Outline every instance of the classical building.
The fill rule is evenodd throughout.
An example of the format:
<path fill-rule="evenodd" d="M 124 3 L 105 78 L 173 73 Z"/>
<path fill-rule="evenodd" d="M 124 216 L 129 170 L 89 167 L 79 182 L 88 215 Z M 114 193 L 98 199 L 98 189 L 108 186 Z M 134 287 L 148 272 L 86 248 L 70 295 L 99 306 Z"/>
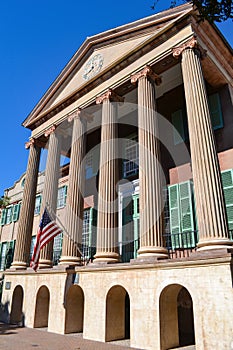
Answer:
<path fill-rule="evenodd" d="M 24 185 L 20 195 L 14 199 L 12 192 L 10 205 L 1 211 L 1 270 L 5 267 L 2 300 L 2 314 L 8 322 L 24 322 L 27 327 L 45 327 L 52 332 L 61 333 L 82 332 L 84 338 L 106 342 L 119 339 L 129 339 L 131 347 L 160 350 L 190 346 L 199 350 L 230 349 L 233 344 L 233 322 L 230 311 L 233 304 L 232 278 L 233 182 L 233 127 L 232 50 L 217 28 L 206 21 L 201 22 L 190 4 L 186 4 L 87 38 L 24 122 L 23 126 L 31 130 L 31 136 L 26 145 L 29 151 L 26 175 L 13 187 Z M 45 207 L 63 230 L 63 239 L 57 238 L 42 249 L 37 273 L 29 267 L 32 243 Z M 38 173 L 42 148 L 47 154 L 45 173 Z M 22 199 L 19 218 L 19 203 Z"/>

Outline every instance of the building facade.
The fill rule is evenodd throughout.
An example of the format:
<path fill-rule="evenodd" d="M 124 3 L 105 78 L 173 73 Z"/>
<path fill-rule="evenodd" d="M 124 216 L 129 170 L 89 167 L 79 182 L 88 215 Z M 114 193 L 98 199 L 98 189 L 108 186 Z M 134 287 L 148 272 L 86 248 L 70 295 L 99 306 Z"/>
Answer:
<path fill-rule="evenodd" d="M 189 3 L 91 37 L 86 40 L 23 123 L 31 132 L 31 137 L 26 146 L 29 150 L 28 165 L 21 195 L 11 199 L 10 205 L 1 211 L 1 269 L 5 268 L 2 298 L 2 314 L 8 322 L 24 322 L 27 327 L 47 327 L 49 331 L 60 333 L 82 332 L 84 338 L 107 342 L 119 339 L 130 339 L 130 347 L 165 350 L 189 345 L 199 350 L 218 349 L 230 349 L 233 339 L 233 323 L 230 313 L 233 301 L 232 284 L 233 176 L 233 127 L 232 50 L 214 25 L 198 21 L 198 15 Z M 37 273 L 29 267 L 33 239 L 45 207 L 63 230 L 63 239 L 57 238 L 42 249 Z M 39 164 L 42 148 L 47 152 L 45 172 L 39 175 Z"/>

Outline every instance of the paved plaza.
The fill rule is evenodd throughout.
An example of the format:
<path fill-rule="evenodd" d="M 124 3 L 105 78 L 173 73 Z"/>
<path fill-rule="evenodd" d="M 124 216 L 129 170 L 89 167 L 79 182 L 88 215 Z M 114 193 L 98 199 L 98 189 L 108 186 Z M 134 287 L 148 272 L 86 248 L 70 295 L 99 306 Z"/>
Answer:
<path fill-rule="evenodd" d="M 25 328 L 18 327 L 11 325 L 7 325 L 0 322 L 0 350 L 33 350 L 31 349 L 40 350 L 130 350 L 140 350 L 126 346 L 130 344 L 125 341 L 114 342 L 108 343 L 104 343 L 93 341 L 83 339 L 81 334 L 76 334 L 62 335 L 48 332 L 43 329 L 34 329 L 23 327 Z"/>

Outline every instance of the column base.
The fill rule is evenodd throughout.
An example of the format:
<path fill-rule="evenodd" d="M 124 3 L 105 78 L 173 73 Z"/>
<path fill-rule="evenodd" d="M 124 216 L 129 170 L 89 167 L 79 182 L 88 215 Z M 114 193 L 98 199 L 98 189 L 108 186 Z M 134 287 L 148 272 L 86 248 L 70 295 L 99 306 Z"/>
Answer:
<path fill-rule="evenodd" d="M 51 260 L 47 260 L 43 259 L 41 260 L 39 260 L 39 264 L 38 269 L 41 269 L 52 268 L 53 264 Z"/>
<path fill-rule="evenodd" d="M 221 238 L 217 239 L 212 239 L 204 240 L 200 240 L 197 245 L 197 251 L 209 250 L 216 249 L 224 249 L 229 248 L 233 246 L 233 241 L 232 241 L 228 238 Z"/>
<path fill-rule="evenodd" d="M 20 270 L 23 269 L 21 270 L 26 270 L 28 266 L 29 265 L 25 262 L 19 261 L 13 261 L 13 262 L 10 267 L 10 269 Z"/>
<path fill-rule="evenodd" d="M 59 265 L 76 265 L 78 266 L 82 264 L 81 259 L 80 257 L 67 256 L 63 256 L 60 258 Z"/>
<path fill-rule="evenodd" d="M 168 252 L 166 248 L 158 246 L 159 247 L 152 247 L 148 246 L 150 247 L 140 247 L 137 253 L 138 253 L 138 255 L 137 259 L 143 259 L 143 260 L 148 258 L 149 259 L 153 258 L 160 259 L 167 259 L 168 257 Z"/>
<path fill-rule="evenodd" d="M 99 252 L 95 254 L 93 264 L 104 263 L 110 264 L 111 263 L 115 263 L 119 262 L 120 258 L 118 253 L 112 252 Z"/>

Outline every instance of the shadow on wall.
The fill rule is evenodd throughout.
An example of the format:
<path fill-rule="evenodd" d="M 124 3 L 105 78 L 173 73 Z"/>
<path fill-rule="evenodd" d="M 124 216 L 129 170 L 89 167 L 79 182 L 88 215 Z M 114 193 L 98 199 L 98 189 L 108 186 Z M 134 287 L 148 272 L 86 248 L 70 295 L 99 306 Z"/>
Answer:
<path fill-rule="evenodd" d="M 1 303 L 0 304 L 0 322 L 2 322 L 9 323 L 10 319 L 9 306 L 9 302 L 8 300 L 5 304 Z"/>
<path fill-rule="evenodd" d="M 7 303 L 0 303 L 0 322 L 4 323 L 9 325 L 10 324 L 14 327 L 12 328 L 19 327 L 24 327 L 25 325 L 25 317 L 24 313 L 20 312 L 22 313 L 16 317 L 15 316 L 14 312 L 12 313 L 9 312 L 9 301 L 5 302 Z M 0 333 L 4 332 L 4 326 L 0 324 Z M 5 328 L 7 328 L 7 325 L 4 325 L 6 326 Z M 9 329 L 9 326 L 8 327 Z"/>

